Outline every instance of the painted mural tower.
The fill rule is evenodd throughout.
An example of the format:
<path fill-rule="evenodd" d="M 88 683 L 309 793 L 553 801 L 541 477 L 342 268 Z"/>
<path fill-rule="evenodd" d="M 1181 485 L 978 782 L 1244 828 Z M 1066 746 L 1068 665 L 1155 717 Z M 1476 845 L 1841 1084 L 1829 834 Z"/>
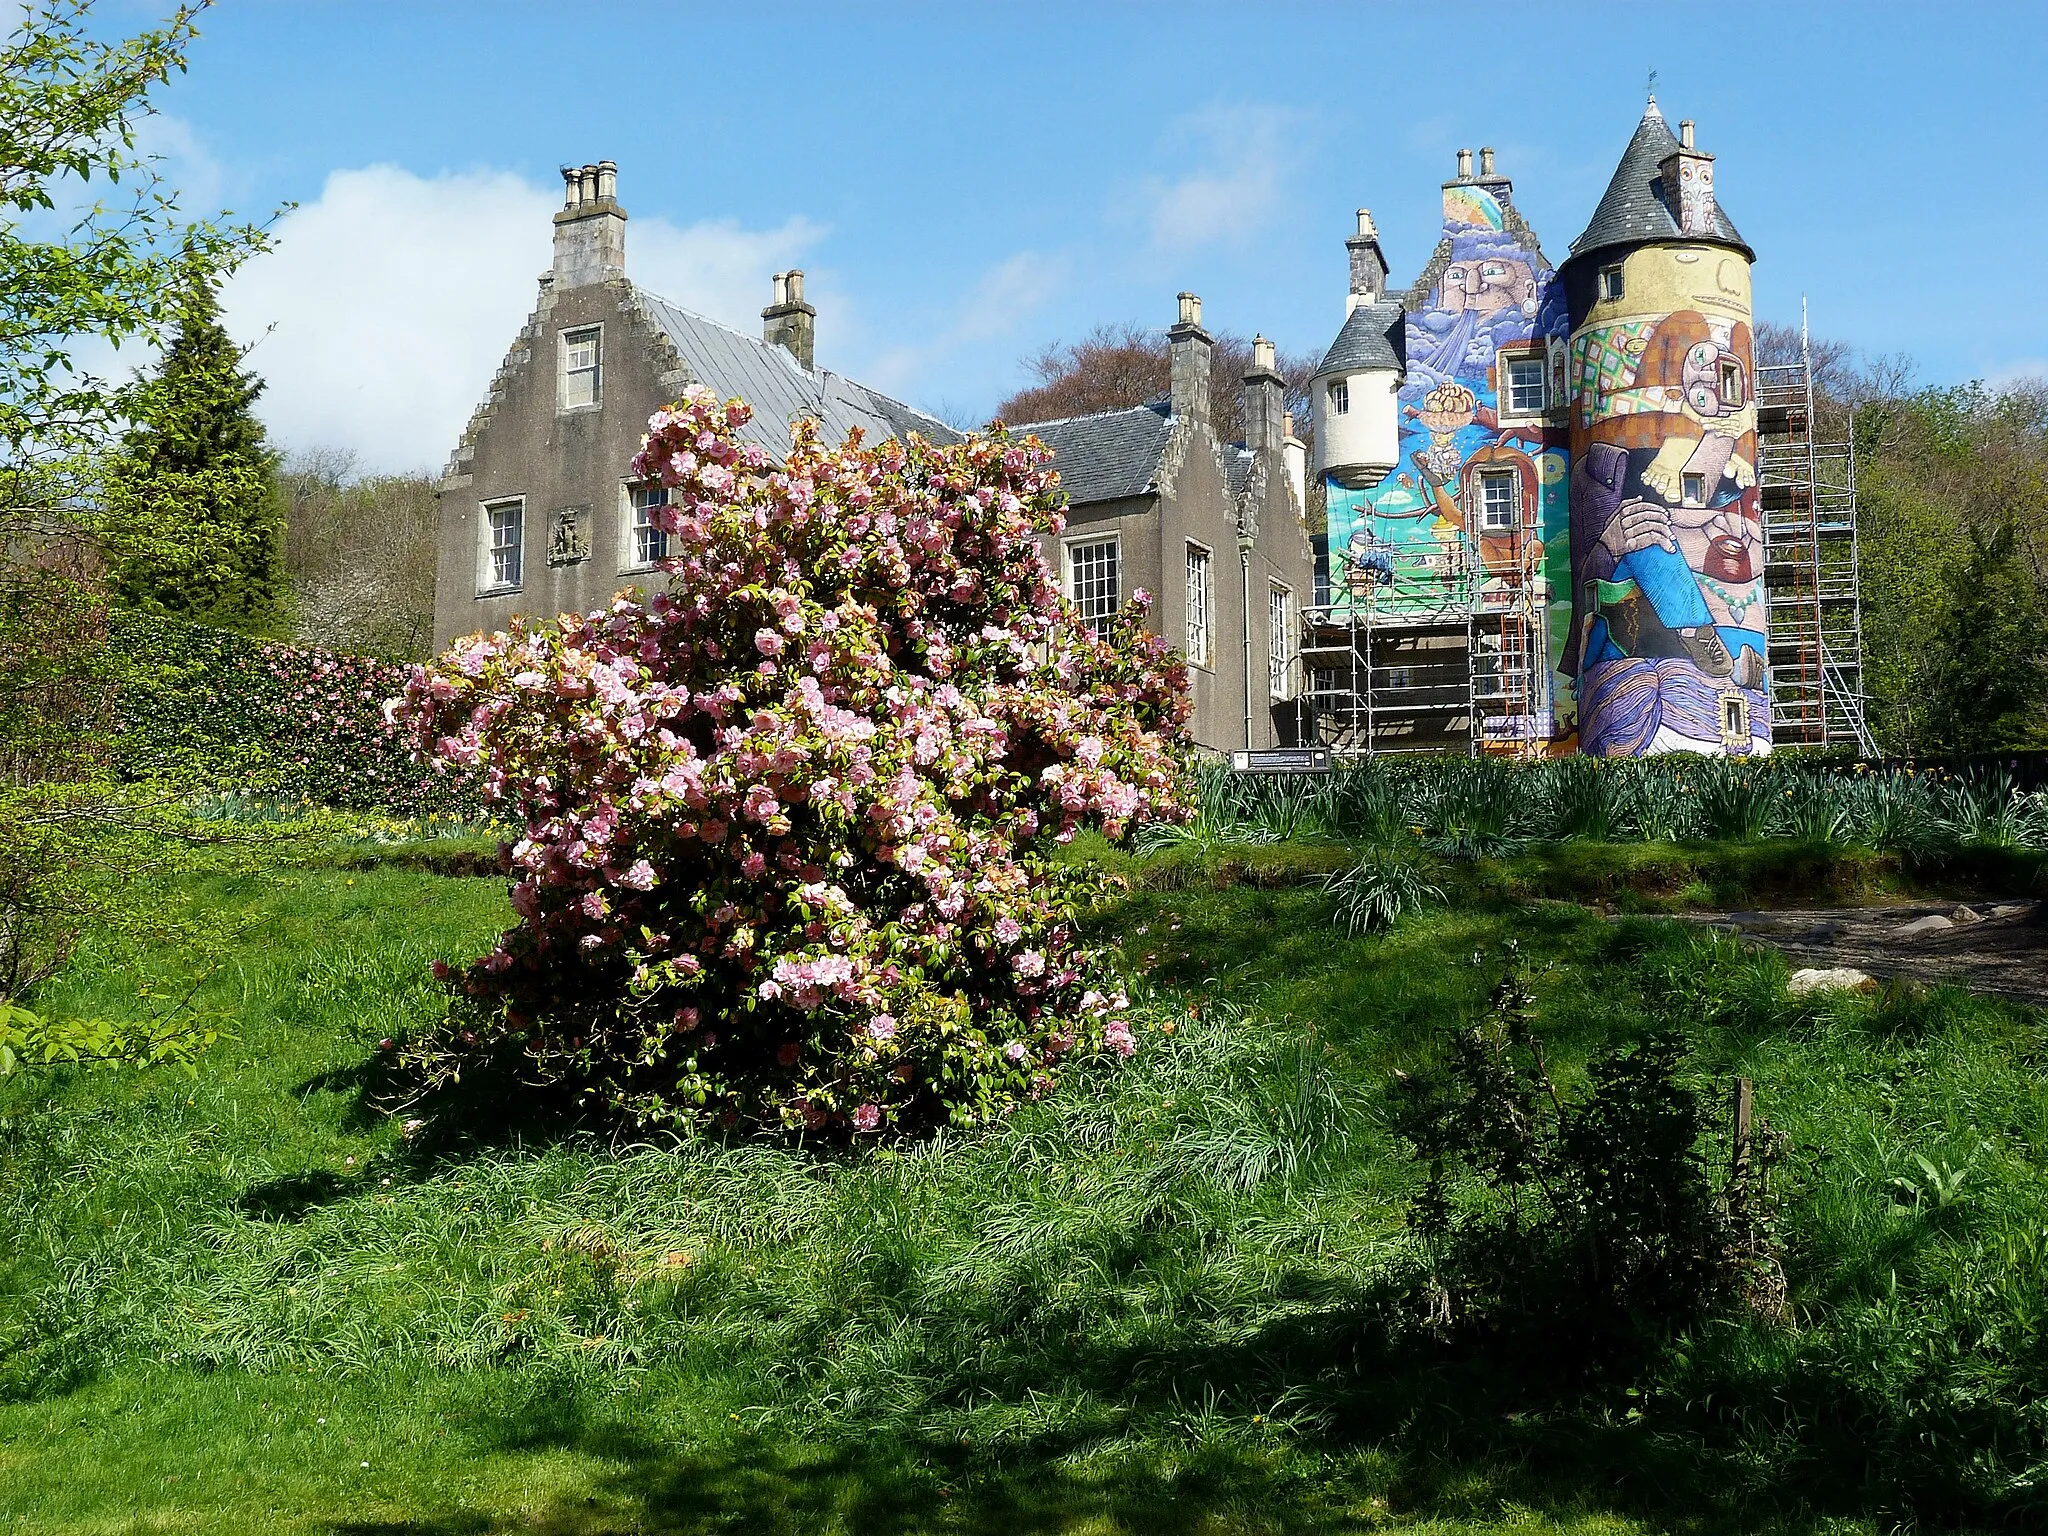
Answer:
<path fill-rule="evenodd" d="M 1406 293 L 1385 293 L 1386 264 L 1369 217 L 1362 209 L 1350 249 L 1351 282 L 1345 325 L 1311 382 L 1325 485 L 1332 612 L 1369 611 L 1383 626 L 1438 609 L 1451 595 L 1480 615 L 1482 646 L 1498 660 L 1506 626 L 1519 626 L 1513 647 L 1527 677 L 1512 707 L 1480 705 L 1478 727 L 1493 743 L 1548 744 L 1570 731 L 1556 662 L 1567 624 L 1567 435 L 1564 409 L 1568 321 L 1563 285 L 1513 201 L 1510 178 L 1496 173 L 1490 147 L 1474 175 L 1470 150 L 1459 150 L 1457 178 L 1443 183 L 1440 238 L 1423 270 Z"/>
<path fill-rule="evenodd" d="M 1560 667 L 1576 680 L 1580 749 L 1594 755 L 1627 756 L 1677 751 L 1737 755 L 1768 753 L 1771 742 L 1764 554 L 1759 505 L 1750 274 L 1753 254 L 1716 201 L 1713 157 L 1695 148 L 1690 121 L 1673 134 L 1652 99 L 1585 233 L 1561 270 L 1569 313 L 1570 625 Z"/>

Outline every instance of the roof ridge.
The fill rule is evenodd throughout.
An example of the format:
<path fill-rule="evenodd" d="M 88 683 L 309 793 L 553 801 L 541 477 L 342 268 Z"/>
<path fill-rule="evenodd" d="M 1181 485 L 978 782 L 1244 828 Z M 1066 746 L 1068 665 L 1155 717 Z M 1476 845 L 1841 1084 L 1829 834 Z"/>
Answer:
<path fill-rule="evenodd" d="M 1071 422 L 1098 419 L 1141 412 L 1151 412 L 1171 421 L 1171 410 L 1161 410 L 1161 403 L 1156 401 L 1135 406 L 1117 407 L 1102 411 L 1077 413 L 1068 416 L 1038 419 L 1026 422 L 1005 423 L 1006 428 L 1024 428 L 1065 424 Z"/>

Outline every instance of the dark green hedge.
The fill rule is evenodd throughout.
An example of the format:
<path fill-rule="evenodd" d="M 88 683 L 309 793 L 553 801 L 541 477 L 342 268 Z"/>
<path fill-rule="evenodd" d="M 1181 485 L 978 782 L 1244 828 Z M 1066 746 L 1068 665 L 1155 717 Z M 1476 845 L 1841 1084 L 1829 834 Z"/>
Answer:
<path fill-rule="evenodd" d="M 411 666 L 270 642 L 157 617 L 129 614 L 115 618 L 112 638 L 130 673 L 122 693 L 119 751 L 123 771 L 136 778 L 158 777 L 197 787 L 300 799 L 347 809 L 388 811 L 404 815 L 474 810 L 478 800 L 476 781 L 442 774 L 413 759 L 403 728 L 384 719 L 383 703 L 403 692 Z"/>

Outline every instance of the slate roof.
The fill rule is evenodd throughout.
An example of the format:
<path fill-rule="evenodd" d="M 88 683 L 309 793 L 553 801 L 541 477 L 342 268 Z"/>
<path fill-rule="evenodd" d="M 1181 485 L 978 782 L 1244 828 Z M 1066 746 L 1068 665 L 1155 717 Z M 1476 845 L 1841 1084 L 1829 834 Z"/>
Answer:
<path fill-rule="evenodd" d="M 1244 445 L 1232 444 L 1224 449 L 1224 467 L 1227 490 L 1233 499 L 1242 497 L 1249 482 L 1252 468 L 1256 461 L 1256 455 Z"/>
<path fill-rule="evenodd" d="M 744 334 L 681 308 L 636 286 L 634 295 L 643 311 L 669 338 L 690 374 L 723 397 L 738 396 L 752 405 L 755 414 L 742 433 L 780 461 L 789 449 L 788 425 L 796 415 L 819 418 L 828 444 L 842 440 L 849 427 L 861 426 L 870 445 L 914 431 L 935 442 L 956 442 L 960 435 L 933 417 L 829 370 L 805 371 L 784 347 Z"/>
<path fill-rule="evenodd" d="M 1740 249 L 1754 261 L 1754 254 L 1727 217 L 1717 198 L 1713 237 L 1684 236 L 1659 193 L 1660 163 L 1680 145 L 1653 100 L 1649 105 L 1585 231 L 1571 244 L 1571 260 L 1605 249 L 1647 241 L 1711 238 Z"/>
<path fill-rule="evenodd" d="M 1038 436 L 1055 454 L 1054 465 L 1072 504 L 1081 505 L 1146 494 L 1155 487 L 1161 462 L 1173 430 L 1171 411 L 1164 401 L 1143 406 L 1040 422 L 1014 424 L 1013 432 Z"/>
<path fill-rule="evenodd" d="M 1365 369 L 1405 369 L 1405 312 L 1399 301 L 1383 300 L 1353 308 L 1314 376 Z"/>

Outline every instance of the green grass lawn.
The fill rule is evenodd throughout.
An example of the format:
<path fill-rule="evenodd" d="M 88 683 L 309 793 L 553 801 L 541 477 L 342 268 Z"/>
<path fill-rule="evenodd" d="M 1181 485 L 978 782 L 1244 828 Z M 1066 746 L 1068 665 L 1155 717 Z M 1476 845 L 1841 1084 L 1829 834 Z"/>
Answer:
<path fill-rule="evenodd" d="M 1618 921 L 1480 881 L 1385 937 L 1339 938 L 1322 895 L 1301 886 L 1143 880 L 1101 924 L 1154 979 L 1142 1054 L 982 1132 L 861 1158 L 755 1145 L 657 1145 L 406 1121 L 383 1112 L 379 1044 L 432 1014 L 431 959 L 470 957 L 509 916 L 500 885 L 398 861 L 187 885 L 165 896 L 242 914 L 240 937 L 208 957 L 192 1003 L 233 1031 L 189 1076 L 71 1072 L 0 1082 L 0 1489 L 0 1531 L 115 1532 L 1177 1532 L 1848 1532 L 2040 1522 L 2048 1406 L 2048 1102 L 2040 1091 L 2043 1016 L 1944 990 L 1790 1002 L 1780 962 L 1643 917 Z M 1567 1078 L 1601 1045 L 1664 1023 L 1689 1031 L 1703 1083 L 1753 1076 L 1762 1110 L 1789 1135 L 1791 1324 L 1728 1323 L 1682 1343 L 1643 1395 L 1561 1402 L 1393 1343 L 1378 1322 L 1415 1174 L 1387 1126 L 1387 1083 L 1483 1006 L 1511 937 L 1528 956 L 1543 1038 Z M 194 957 L 86 953 L 40 1001 L 53 1012 L 133 1011 L 191 985 Z"/>

